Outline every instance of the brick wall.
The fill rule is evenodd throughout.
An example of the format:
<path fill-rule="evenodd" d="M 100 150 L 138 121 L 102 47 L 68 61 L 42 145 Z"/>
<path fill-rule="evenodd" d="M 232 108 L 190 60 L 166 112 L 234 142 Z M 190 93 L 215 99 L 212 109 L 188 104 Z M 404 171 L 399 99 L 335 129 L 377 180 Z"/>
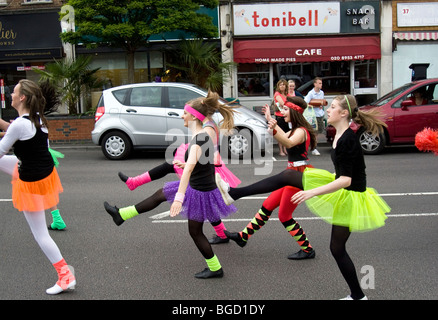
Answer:
<path fill-rule="evenodd" d="M 54 118 L 48 117 L 49 133 L 49 141 L 55 143 L 86 143 L 91 142 L 91 131 L 93 130 L 95 121 L 94 122 L 94 117 L 84 117 L 80 118 L 68 117 L 58 117 Z"/>

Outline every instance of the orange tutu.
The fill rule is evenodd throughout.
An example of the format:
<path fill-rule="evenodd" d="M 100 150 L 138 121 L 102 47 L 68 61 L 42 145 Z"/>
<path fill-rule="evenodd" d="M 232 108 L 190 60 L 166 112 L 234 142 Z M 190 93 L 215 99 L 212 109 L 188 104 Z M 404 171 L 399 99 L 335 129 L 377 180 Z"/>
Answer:
<path fill-rule="evenodd" d="M 26 182 L 19 179 L 18 171 L 18 167 L 15 167 L 12 177 L 12 198 L 14 207 L 20 211 L 34 212 L 35 211 L 42 211 L 56 206 L 59 202 L 59 193 L 63 192 L 63 189 L 56 168 L 54 168 L 51 174 L 45 178 L 34 182 Z"/>

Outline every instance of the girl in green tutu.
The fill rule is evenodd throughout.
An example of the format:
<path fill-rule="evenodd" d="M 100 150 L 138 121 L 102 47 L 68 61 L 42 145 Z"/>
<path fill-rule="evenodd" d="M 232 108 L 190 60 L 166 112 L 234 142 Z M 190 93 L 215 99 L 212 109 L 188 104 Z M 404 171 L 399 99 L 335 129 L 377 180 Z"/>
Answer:
<path fill-rule="evenodd" d="M 352 231 L 369 231 L 380 227 L 384 225 L 386 217 L 385 213 L 389 212 L 390 208 L 383 199 L 378 196 L 375 190 L 366 186 L 365 162 L 360 144 L 356 135 L 349 125 L 351 119 L 365 127 L 374 134 L 381 133 L 385 124 L 378 118 L 379 114 L 375 111 L 361 112 L 357 107 L 355 98 L 350 95 L 336 97 L 327 111 L 327 121 L 336 128 L 336 134 L 333 143 L 331 157 L 335 167 L 335 175 L 320 169 L 307 170 L 303 175 L 303 184 L 304 190 L 297 193 L 292 197 L 291 201 L 298 204 L 304 201 L 312 212 L 320 216 L 326 221 L 333 224 L 331 236 L 330 249 L 352 293 L 344 299 L 367 299 L 361 289 L 353 262 L 346 251 L 346 243 Z"/>
<path fill-rule="evenodd" d="M 335 98 L 327 112 L 327 121 L 336 128 L 336 135 L 333 142 L 331 156 L 335 169 L 335 175 L 325 170 L 313 168 L 308 168 L 302 173 L 290 169 L 246 187 L 229 189 L 217 175 L 216 180 L 223 197 L 227 204 L 245 196 L 273 191 L 286 185 L 294 186 L 303 190 L 292 196 L 291 201 L 298 204 L 304 201 L 311 211 L 333 225 L 331 236 L 330 249 L 351 291 L 350 295 L 345 299 L 366 299 L 358 280 L 355 267 L 346 250 L 346 244 L 351 232 L 360 231 L 369 231 L 383 226 L 387 217 L 385 213 L 389 212 L 390 208 L 383 199 L 378 196 L 375 190 L 366 186 L 365 162 L 360 144 L 356 135 L 349 125 L 351 119 L 376 135 L 382 131 L 385 124 L 378 118 L 382 115 L 375 109 L 366 112 L 358 110 L 355 98 L 350 95 L 343 95 Z"/>

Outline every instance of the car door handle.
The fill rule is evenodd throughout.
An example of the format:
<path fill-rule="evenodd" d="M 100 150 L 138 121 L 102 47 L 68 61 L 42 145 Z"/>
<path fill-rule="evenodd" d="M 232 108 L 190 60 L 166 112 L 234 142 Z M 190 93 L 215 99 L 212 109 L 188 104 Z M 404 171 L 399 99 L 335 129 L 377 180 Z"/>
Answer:
<path fill-rule="evenodd" d="M 179 116 L 179 114 L 175 112 L 168 112 L 168 115 L 171 116 Z"/>
<path fill-rule="evenodd" d="M 126 109 L 126 112 L 131 113 L 131 112 L 136 113 L 137 113 L 137 110 L 133 109 Z"/>

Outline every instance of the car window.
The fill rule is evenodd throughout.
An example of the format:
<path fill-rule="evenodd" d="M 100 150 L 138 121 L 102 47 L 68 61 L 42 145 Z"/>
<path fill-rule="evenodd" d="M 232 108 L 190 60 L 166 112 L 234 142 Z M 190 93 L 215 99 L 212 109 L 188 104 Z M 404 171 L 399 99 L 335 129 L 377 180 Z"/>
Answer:
<path fill-rule="evenodd" d="M 130 97 L 129 105 L 136 106 L 159 107 L 161 107 L 162 87 L 134 87 L 131 92 Z"/>
<path fill-rule="evenodd" d="M 199 97 L 202 97 L 202 95 L 194 91 L 183 88 L 171 87 L 168 88 L 169 100 L 169 107 L 183 109 L 186 102 Z"/>
<path fill-rule="evenodd" d="M 422 86 L 405 94 L 398 100 L 393 104 L 392 108 L 400 108 L 402 101 L 408 100 L 415 101 L 417 96 L 419 102 L 416 105 L 414 102 L 413 106 L 420 105 L 425 105 L 434 104 L 438 103 L 438 90 L 436 84 L 431 84 L 429 85 Z"/>
<path fill-rule="evenodd" d="M 123 89 L 112 91 L 112 93 L 117 100 L 121 103 L 124 104 L 126 97 L 126 95 L 129 90 L 128 88 L 124 89 Z"/>
<path fill-rule="evenodd" d="M 390 92 L 380 98 L 374 102 L 369 105 L 372 105 L 377 106 L 381 106 L 387 103 L 393 99 L 411 86 L 412 86 L 412 83 L 409 83 Z M 396 105 L 398 102 L 398 107 L 400 107 L 400 102 L 402 100 L 397 101 L 392 107 L 397 107 Z M 403 98 L 406 99 L 406 97 Z"/>
<path fill-rule="evenodd" d="M 436 84 L 431 84 L 428 89 L 428 95 L 429 103 L 432 104 L 438 104 L 438 84 L 434 83 Z"/>

